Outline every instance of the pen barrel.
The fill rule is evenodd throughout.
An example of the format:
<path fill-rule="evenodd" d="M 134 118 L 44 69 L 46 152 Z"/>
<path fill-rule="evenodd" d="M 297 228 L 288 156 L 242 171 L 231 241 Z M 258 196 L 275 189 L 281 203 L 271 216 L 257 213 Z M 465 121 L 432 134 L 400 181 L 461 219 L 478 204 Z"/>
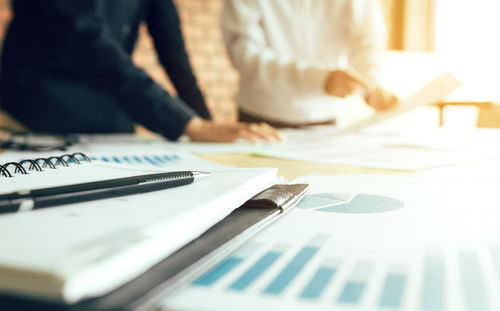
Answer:
<path fill-rule="evenodd" d="M 8 213 L 17 212 L 19 208 L 19 203 L 11 202 L 13 201 L 9 201 L 5 200 L 7 201 L 0 201 L 0 214 L 4 213 Z"/>
<path fill-rule="evenodd" d="M 190 171 L 181 171 L 179 172 L 152 174 L 145 178 L 140 179 L 140 183 L 161 182 L 171 182 L 175 187 L 178 183 L 179 186 L 191 183 L 194 179 L 194 174 Z"/>
<path fill-rule="evenodd" d="M 98 190 L 106 188 L 115 188 L 123 186 L 134 185 L 152 182 L 171 182 L 174 184 L 184 185 L 187 179 L 189 184 L 195 176 L 192 171 L 180 171 L 178 172 L 170 172 L 150 174 L 113 179 L 90 182 L 37 189 L 31 190 L 19 191 L 0 195 L 0 210 L 5 205 L 4 202 L 8 201 L 12 202 L 15 201 L 35 198 L 56 195 L 61 195 L 71 193 L 77 193 L 85 191 Z"/>
<path fill-rule="evenodd" d="M 189 184 L 193 182 L 194 178 L 193 174 L 183 174 L 176 177 L 170 177 L 159 180 L 150 180 L 142 183 L 109 188 L 98 189 L 76 192 L 43 196 L 31 198 L 26 198 L 8 201 L 0 201 L 0 213 L 5 213 L 18 211 L 21 206 L 30 200 L 34 209 L 71 204 L 117 197 L 145 193 L 177 187 Z"/>

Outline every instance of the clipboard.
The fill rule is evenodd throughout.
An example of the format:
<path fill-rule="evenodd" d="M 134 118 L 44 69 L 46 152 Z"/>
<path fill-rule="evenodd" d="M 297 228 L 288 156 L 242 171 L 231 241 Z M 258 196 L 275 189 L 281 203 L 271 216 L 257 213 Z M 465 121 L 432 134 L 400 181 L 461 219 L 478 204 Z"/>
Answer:
<path fill-rule="evenodd" d="M 211 268 L 261 230 L 282 217 L 297 204 L 310 188 L 308 184 L 277 184 L 258 194 L 200 236 L 153 267 L 135 279 L 123 285 L 117 289 L 103 296 L 86 300 L 70 305 L 64 305 L 41 301 L 30 300 L 12 296 L 0 295 L 0 310 L 62 310 L 75 311 L 98 310 L 131 310 L 138 311 L 155 309 L 163 299 L 180 289 Z"/>

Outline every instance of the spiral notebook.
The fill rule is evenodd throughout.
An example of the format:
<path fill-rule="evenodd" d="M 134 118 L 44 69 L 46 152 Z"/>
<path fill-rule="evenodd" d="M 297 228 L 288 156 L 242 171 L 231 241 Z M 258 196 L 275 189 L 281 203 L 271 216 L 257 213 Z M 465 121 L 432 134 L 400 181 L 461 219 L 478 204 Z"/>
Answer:
<path fill-rule="evenodd" d="M 0 189 L 0 194 L 23 190 L 24 189 L 33 189 L 57 186 L 73 183 L 91 181 L 129 176 L 134 173 L 130 171 L 109 166 L 99 162 L 91 162 L 90 158 L 82 153 L 75 153 L 71 154 L 64 154 L 45 157 L 39 157 L 27 158 L 17 161 L 12 160 L 13 157 L 6 157 L 0 158 L 0 184 L 2 185 Z M 139 171 L 134 174 L 140 175 Z"/>
<path fill-rule="evenodd" d="M 139 171 L 135 174 L 144 174 L 148 172 L 183 170 L 211 170 L 230 169 L 231 167 L 205 160 L 184 152 L 171 152 L 154 150 L 144 153 L 136 152 L 94 153 L 71 153 L 65 154 L 43 153 L 29 154 L 34 156 L 28 156 L 24 153 L 13 152 L 0 155 L 0 194 L 11 191 L 15 191 L 21 183 L 26 188 L 34 189 L 42 187 L 50 187 L 68 183 L 68 177 L 74 182 L 83 182 L 122 177 L 130 175 L 132 171 Z"/>
<path fill-rule="evenodd" d="M 221 220 L 254 195 L 274 184 L 276 177 L 276 169 L 223 169 L 212 171 L 212 176 L 189 185 L 149 193 L 67 205 L 25 212 L 0 215 L 0 293 L 35 297 L 69 303 L 74 303 L 85 298 L 101 296 L 128 282 L 200 235 L 213 225 Z M 18 161 L 3 161 L 8 158 L 1 155 L 0 193 L 131 176 L 156 171 L 124 165 L 113 165 L 97 161 L 89 161 L 85 155 L 77 153 Z M 169 170 L 178 170 L 174 165 Z"/>

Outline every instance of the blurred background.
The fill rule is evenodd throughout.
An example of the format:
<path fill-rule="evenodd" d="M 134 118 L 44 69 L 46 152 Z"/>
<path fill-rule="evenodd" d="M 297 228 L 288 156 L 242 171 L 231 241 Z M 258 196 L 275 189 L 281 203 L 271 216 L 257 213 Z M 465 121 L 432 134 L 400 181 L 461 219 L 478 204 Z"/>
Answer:
<path fill-rule="evenodd" d="M 485 0 L 468 1 L 464 0 L 381 0 L 389 33 L 387 70 L 390 84 L 395 82 L 415 86 L 422 80 L 429 78 L 439 70 L 450 70 L 465 83 L 464 87 L 425 113 L 418 112 L 414 115 L 426 116 L 422 122 L 451 126 L 461 126 L 500 127 L 500 108 L 495 104 L 499 101 L 497 79 L 500 53 L 500 44 L 495 35 L 500 28 L 500 21 L 497 17 L 500 6 L 499 1 Z M 210 109 L 216 120 L 225 121 L 235 120 L 237 111 L 233 99 L 236 90 L 238 76 L 229 63 L 222 41 L 219 18 L 221 13 L 223 0 L 176 0 L 182 23 L 183 31 L 189 55 L 200 85 L 206 97 Z M 134 57 L 134 61 L 170 92 L 174 92 L 153 51 L 152 43 L 143 27 Z M 9 0 L 0 0 L 0 43 L 11 18 Z M 388 86 L 393 89 L 398 89 L 397 85 Z"/>

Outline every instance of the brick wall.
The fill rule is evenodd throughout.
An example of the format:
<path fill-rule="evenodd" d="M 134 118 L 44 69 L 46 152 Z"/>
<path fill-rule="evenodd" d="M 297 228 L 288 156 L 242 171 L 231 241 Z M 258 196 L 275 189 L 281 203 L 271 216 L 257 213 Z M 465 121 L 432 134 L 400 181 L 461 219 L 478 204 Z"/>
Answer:
<path fill-rule="evenodd" d="M 236 109 L 233 99 L 236 90 L 238 77 L 236 72 L 232 69 L 225 52 L 220 31 L 219 20 L 223 0 L 175 0 L 178 8 L 182 23 L 182 27 L 190 59 L 199 83 L 214 118 L 221 121 L 230 121 L 236 118 Z M 159 65 L 155 54 L 152 48 L 152 42 L 143 26 L 140 35 L 136 50 L 133 56 L 134 61 L 143 68 L 159 83 L 171 92 L 175 92 L 170 83 L 168 78 Z M 0 0 L 0 45 L 7 25 L 11 18 L 11 14 L 8 4 L 8 0 Z M 382 0 L 389 26 L 395 13 L 393 4 L 402 0 Z M 388 28 L 392 30 L 393 26 Z"/>
<path fill-rule="evenodd" d="M 236 120 L 236 109 L 233 98 L 237 85 L 237 74 L 232 68 L 226 55 L 220 31 L 219 19 L 222 7 L 222 0 L 175 0 L 182 23 L 182 28 L 190 60 L 201 88 L 214 118 L 221 121 Z M 173 89 L 163 71 L 159 66 L 155 55 L 152 49 L 152 44 L 145 28 L 143 27 L 140 34 L 138 45 L 133 57 L 136 63 L 147 71 L 154 79 L 172 93 Z"/>

